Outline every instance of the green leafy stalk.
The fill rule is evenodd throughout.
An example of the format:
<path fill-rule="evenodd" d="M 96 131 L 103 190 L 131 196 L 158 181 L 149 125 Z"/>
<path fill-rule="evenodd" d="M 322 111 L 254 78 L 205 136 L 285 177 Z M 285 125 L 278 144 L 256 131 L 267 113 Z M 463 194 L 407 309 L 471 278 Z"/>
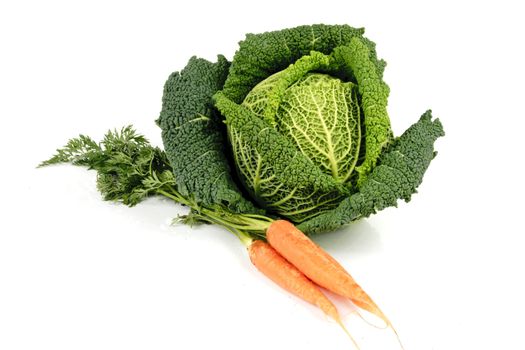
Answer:
<path fill-rule="evenodd" d="M 188 215 L 181 217 L 179 221 L 190 224 L 202 222 L 219 224 L 234 233 L 245 242 L 249 241 L 250 237 L 258 237 L 264 234 L 272 219 L 261 215 L 253 214 L 234 214 L 225 206 L 218 204 L 208 206 L 199 204 L 190 196 L 182 195 L 177 189 L 177 184 L 171 167 L 164 151 L 157 147 L 153 147 L 145 137 L 137 133 L 130 125 L 119 130 L 108 131 L 102 142 L 98 143 L 86 136 L 82 135 L 67 142 L 65 146 L 59 149 L 53 157 L 41 163 L 39 167 L 62 163 L 68 163 L 79 166 L 85 166 L 97 172 L 97 187 L 105 200 L 121 202 L 129 206 L 134 206 L 151 195 L 162 195 L 189 207 L 191 211 Z"/>
<path fill-rule="evenodd" d="M 81 165 L 88 166 L 94 162 L 94 158 L 100 154 L 101 148 L 99 144 L 98 144 L 89 137 L 81 134 L 78 138 L 72 139 L 62 148 L 57 150 L 57 153 L 49 159 L 40 163 L 38 167 L 61 163 L 70 163 L 76 165 Z"/>
<path fill-rule="evenodd" d="M 80 166 L 86 166 L 97 171 L 97 186 L 105 200 L 120 201 L 129 206 L 135 205 L 158 189 L 163 188 L 168 184 L 174 185 L 174 177 L 164 152 L 156 147 L 152 147 L 147 139 L 141 135 L 137 134 L 131 126 L 127 126 L 119 130 L 108 131 L 101 143 L 97 143 L 89 137 L 81 135 L 77 138 L 72 139 L 51 158 L 41 163 L 38 167 L 61 163 L 69 163 Z"/>

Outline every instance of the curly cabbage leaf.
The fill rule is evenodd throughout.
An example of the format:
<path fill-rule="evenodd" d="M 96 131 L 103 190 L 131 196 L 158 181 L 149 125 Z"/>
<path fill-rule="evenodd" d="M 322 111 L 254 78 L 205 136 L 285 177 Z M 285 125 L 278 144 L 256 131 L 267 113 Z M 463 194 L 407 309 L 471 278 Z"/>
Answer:
<path fill-rule="evenodd" d="M 222 118 L 213 107 L 212 95 L 222 88 L 228 72 L 229 62 L 222 56 L 218 56 L 218 63 L 212 63 L 206 60 L 193 57 L 182 71 L 171 74 L 165 85 L 160 116 L 157 121 L 162 130 L 162 137 L 166 153 L 174 173 L 178 191 L 184 196 L 192 197 L 197 203 L 207 205 L 220 204 L 235 212 L 258 212 L 252 202 L 244 198 L 236 183 L 231 176 L 231 169 L 227 157 L 227 142 Z"/>
<path fill-rule="evenodd" d="M 237 103 L 241 103 L 249 92 L 260 82 L 269 76 L 284 69 L 304 56 L 309 55 L 311 51 L 317 51 L 324 54 L 330 54 L 337 47 L 349 44 L 352 38 L 359 37 L 369 50 L 369 58 L 373 63 L 378 76 L 382 77 L 386 61 L 376 59 L 375 44 L 371 41 L 363 37 L 364 28 L 356 28 L 346 25 L 332 25 L 316 24 L 302 26 L 258 34 L 247 34 L 245 39 L 239 43 L 239 50 L 235 53 L 223 91 L 226 97 Z"/>
<path fill-rule="evenodd" d="M 308 74 L 288 89 L 276 115 L 277 129 L 281 134 L 286 135 L 292 140 L 304 155 L 338 182 L 345 183 L 349 180 L 358 159 L 361 139 L 360 112 L 355 84 L 349 82 L 345 83 L 326 74 Z"/>
<path fill-rule="evenodd" d="M 239 174 L 244 186 L 259 205 L 279 215 L 286 217 L 295 222 L 300 222 L 316 215 L 320 212 L 335 208 L 338 204 L 348 193 L 342 185 L 313 165 L 310 160 L 295 148 L 291 141 L 280 134 L 265 121 L 243 106 L 236 104 L 221 93 L 215 95 L 216 106 L 222 114 L 227 116 L 226 121 L 233 155 Z"/>
<path fill-rule="evenodd" d="M 419 121 L 410 127 L 398 138 L 392 144 L 379 159 L 379 163 L 373 170 L 358 192 L 343 200 L 337 208 L 319 215 L 298 225 L 299 229 L 308 234 L 313 234 L 335 230 L 341 226 L 355 220 L 369 216 L 385 208 L 397 205 L 397 199 L 404 199 L 407 203 L 422 181 L 424 174 L 432 159 L 438 154 L 434 150 L 434 143 L 436 139 L 444 135 L 442 124 L 438 119 L 432 120 L 431 110 L 423 114 Z"/>
<path fill-rule="evenodd" d="M 276 113 L 270 116 L 265 115 L 270 90 L 286 70 L 273 75 L 256 86 L 247 96 L 242 104 L 256 115 L 275 125 L 277 131 L 291 140 L 302 153 L 324 172 L 342 184 L 348 181 L 358 159 L 361 139 L 360 112 L 356 86 L 351 82 L 343 82 L 326 74 L 308 73 L 295 82 L 282 93 Z"/>
<path fill-rule="evenodd" d="M 333 55 L 337 63 L 344 69 L 350 70 L 356 78 L 364 115 L 364 127 L 366 131 L 365 142 L 365 155 L 363 163 L 355 169 L 359 174 L 358 187 L 364 182 L 368 174 L 375 165 L 376 161 L 384 147 L 390 142 L 392 135 L 390 127 L 390 122 L 386 108 L 389 91 L 388 87 L 377 73 L 375 65 L 369 58 L 369 51 L 365 44 L 356 38 L 353 38 L 348 46 L 342 46 L 335 49 Z"/>

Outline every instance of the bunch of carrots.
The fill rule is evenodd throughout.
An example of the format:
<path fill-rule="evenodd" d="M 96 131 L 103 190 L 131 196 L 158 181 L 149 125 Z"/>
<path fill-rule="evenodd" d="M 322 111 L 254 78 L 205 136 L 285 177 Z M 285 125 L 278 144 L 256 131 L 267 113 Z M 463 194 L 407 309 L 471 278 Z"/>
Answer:
<path fill-rule="evenodd" d="M 383 320 L 393 331 L 397 334 L 391 323 L 375 303 L 344 268 L 331 256 L 291 223 L 285 220 L 276 220 L 271 223 L 266 232 L 267 242 L 260 240 L 249 241 L 248 249 L 250 260 L 257 269 L 281 287 L 308 302 L 318 307 L 327 315 L 336 321 L 348 335 L 358 349 L 359 347 L 355 340 L 347 330 L 335 305 L 324 295 L 319 286 L 350 300 L 358 307 L 369 312 Z"/>
<path fill-rule="evenodd" d="M 255 267 L 281 287 L 319 308 L 342 327 L 358 349 L 359 347 L 344 325 L 336 306 L 322 293 L 321 287 L 353 302 L 355 306 L 372 314 L 379 318 L 397 334 L 391 323 L 375 303 L 338 262 L 289 221 L 279 220 L 256 214 L 232 214 L 218 205 L 211 208 L 197 205 L 191 198 L 183 195 L 173 188 L 176 184 L 164 153 L 157 148 L 153 148 L 144 137 L 137 135 L 129 126 L 120 133 L 108 133 L 101 146 L 85 136 L 70 140 L 66 146 L 50 159 L 40 164 L 40 166 L 62 163 L 70 163 L 81 166 L 86 166 L 97 171 L 97 186 L 105 200 L 119 200 L 131 207 L 152 194 L 163 195 L 191 208 L 190 214 L 178 218 L 184 223 L 205 222 L 219 225 L 236 235 L 247 246 L 250 259 Z"/>

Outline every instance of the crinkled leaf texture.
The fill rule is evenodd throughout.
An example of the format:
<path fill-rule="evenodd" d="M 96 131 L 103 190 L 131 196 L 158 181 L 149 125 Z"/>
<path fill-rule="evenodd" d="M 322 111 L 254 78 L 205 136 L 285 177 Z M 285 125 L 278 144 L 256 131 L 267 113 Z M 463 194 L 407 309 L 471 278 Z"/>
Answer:
<path fill-rule="evenodd" d="M 300 222 L 316 215 L 320 212 L 335 208 L 347 193 L 345 187 L 330 176 L 325 174 L 300 152 L 295 147 L 289 140 L 244 106 L 236 104 L 219 92 L 215 97 L 217 109 L 227 116 L 228 131 L 233 153 L 239 174 L 244 186 L 261 206 L 295 222 Z"/>
<path fill-rule="evenodd" d="M 353 82 L 344 82 L 327 74 L 309 73 L 322 68 L 328 68 L 333 60 L 327 55 L 312 50 L 311 55 L 304 56 L 284 70 L 274 74 L 254 87 L 241 104 L 277 129 L 283 135 L 292 141 L 299 151 L 309 159 L 325 173 L 331 176 L 337 181 L 343 183 L 348 181 L 358 159 L 361 138 L 360 127 L 360 109 L 357 96 L 357 88 Z"/>
<path fill-rule="evenodd" d="M 385 62 L 377 59 L 374 44 L 362 36 L 363 30 L 345 26 L 312 25 L 248 36 L 242 41 L 231 65 L 220 55 L 217 64 L 193 57 L 185 69 L 170 76 L 164 89 L 163 108 L 158 122 L 160 126 L 167 155 L 173 169 L 178 189 L 181 193 L 204 205 L 219 206 L 235 213 L 259 212 L 255 204 L 243 197 L 242 186 L 261 207 L 300 224 L 299 228 L 310 234 L 330 231 L 350 222 L 370 215 L 389 206 L 395 206 L 399 197 L 408 201 L 419 185 L 430 162 L 435 155 L 433 144 L 444 133 L 440 122 L 432 119 L 429 111 L 401 136 L 393 141 L 386 109 L 388 89 L 382 78 Z M 283 92 L 294 83 L 312 73 L 330 75 L 355 84 L 350 90 L 360 96 L 361 133 L 372 133 L 372 137 L 364 139 L 355 166 L 359 176 L 359 188 L 348 188 L 317 166 L 285 134 L 283 124 L 279 128 L 274 117 L 280 113 Z M 329 58 L 328 64 L 319 55 L 320 63 L 317 68 L 307 69 L 282 85 L 280 90 L 275 90 L 276 103 L 270 98 L 254 108 L 240 105 L 256 85 L 271 76 L 276 80 L 283 78 L 280 72 L 313 52 Z M 231 172 L 228 155 L 232 151 L 238 175 Z M 266 88 L 270 94 L 273 88 L 270 83 Z M 223 122 L 227 122 L 229 141 Z M 215 94 L 215 106 L 222 114 L 214 108 L 212 99 Z"/>
<path fill-rule="evenodd" d="M 328 75 L 313 73 L 305 76 L 288 89 L 278 111 L 276 120 L 279 132 L 292 140 L 302 153 L 324 172 L 332 177 L 338 182 L 345 183 L 349 180 L 359 156 L 361 138 L 360 121 L 360 111 L 355 84 L 349 82 L 345 83 Z"/>
<path fill-rule="evenodd" d="M 329 55 L 336 47 L 349 44 L 352 38 L 359 37 L 369 49 L 369 56 L 375 67 L 376 72 L 381 78 L 386 64 L 383 60 L 377 60 L 374 43 L 363 37 L 364 29 L 360 28 L 356 29 L 347 25 L 331 25 L 317 24 L 315 25 L 307 25 L 259 34 L 247 34 L 245 40 L 239 43 L 239 49 L 235 55 L 230 68 L 230 72 L 225 82 L 223 91 L 226 96 L 236 103 L 241 103 L 254 86 L 271 75 L 284 69 L 305 55 L 309 55 L 311 51 L 317 51 Z"/>
<path fill-rule="evenodd" d="M 360 191 L 343 200 L 336 209 L 321 214 L 298 225 L 299 229 L 308 234 L 320 233 L 334 230 L 345 224 L 358 219 L 370 216 L 378 211 L 391 206 L 397 206 L 397 199 L 403 199 L 408 202 L 418 186 L 421 184 L 424 174 L 435 155 L 434 146 L 436 139 L 444 135 L 443 127 L 438 119 L 432 120 L 431 111 L 427 111 L 420 120 L 405 131 L 381 156 L 378 164 L 373 170 L 368 178 L 361 187 Z"/>
<path fill-rule="evenodd" d="M 364 115 L 365 155 L 363 163 L 359 165 L 356 169 L 358 173 L 358 187 L 363 183 L 372 169 L 375 165 L 380 154 L 390 141 L 392 137 L 390 122 L 387 111 L 387 102 L 389 91 L 388 86 L 383 82 L 381 77 L 378 73 L 373 61 L 369 59 L 370 54 L 369 50 L 363 41 L 353 37 L 349 45 L 337 47 L 334 51 L 333 56 L 338 65 L 344 70 L 349 70 L 355 77 L 361 99 L 361 105 Z"/>
<path fill-rule="evenodd" d="M 216 97 L 216 106 L 225 118 L 236 167 L 244 186 L 258 204 L 272 212 L 298 223 L 334 208 L 342 198 L 354 192 L 373 167 L 382 150 L 392 138 L 389 119 L 386 110 L 389 89 L 382 80 L 383 62 L 377 60 L 373 43 L 362 37 L 362 31 L 346 26 L 313 25 L 248 36 L 235 55 L 223 91 Z M 351 183 L 352 173 L 355 168 L 358 174 Z M 287 49 L 282 52 L 277 49 L 283 44 Z M 362 142 L 361 123 L 365 134 Z M 361 109 L 365 115 L 361 119 Z"/>
<path fill-rule="evenodd" d="M 303 56 L 283 70 L 272 75 L 258 84 L 246 95 L 243 104 L 259 116 L 291 137 L 300 151 L 329 174 L 341 182 L 348 181 L 353 170 L 360 150 L 361 140 L 355 141 L 356 136 L 363 137 L 364 154 L 362 163 L 357 166 L 356 170 L 358 174 L 357 185 L 362 184 L 375 164 L 382 150 L 393 139 L 387 109 L 389 89 L 378 73 L 376 63 L 365 39 L 356 36 L 349 39 L 349 43 L 336 47 L 329 56 L 314 50 Z M 334 84 L 321 86 L 312 79 L 312 72 L 327 71 L 335 76 L 332 81 L 343 83 L 338 77 L 344 76 L 351 77 L 359 92 L 359 98 L 348 101 L 341 99 L 345 94 L 351 97 L 352 91 L 346 91 L 337 98 L 334 93 L 337 89 Z M 364 132 L 357 135 L 343 123 L 331 123 L 330 119 L 360 124 L 359 112 L 362 108 L 364 116 L 363 121 Z M 326 80 L 327 75 L 314 73 L 318 80 Z M 356 110 L 352 106 L 359 101 L 360 105 Z M 300 98 L 294 98 L 294 92 L 301 94 Z M 344 105 L 342 109 L 338 101 L 342 101 Z M 298 85 L 307 87 L 299 90 Z M 345 129 L 350 132 L 340 134 Z M 241 43 L 240 53 L 243 48 Z"/>
<path fill-rule="evenodd" d="M 245 199 L 231 175 L 231 169 L 226 156 L 228 151 L 224 124 L 213 106 L 212 95 L 222 88 L 228 72 L 229 62 L 222 56 L 218 56 L 218 62 L 214 63 L 194 57 L 190 59 L 187 65 L 182 71 L 171 74 L 165 85 L 160 116 L 156 123 L 161 127 L 164 147 L 174 173 L 178 190 L 183 196 L 190 197 L 198 203 L 205 205 L 223 205 L 233 212 L 259 212 L 249 200 Z"/>

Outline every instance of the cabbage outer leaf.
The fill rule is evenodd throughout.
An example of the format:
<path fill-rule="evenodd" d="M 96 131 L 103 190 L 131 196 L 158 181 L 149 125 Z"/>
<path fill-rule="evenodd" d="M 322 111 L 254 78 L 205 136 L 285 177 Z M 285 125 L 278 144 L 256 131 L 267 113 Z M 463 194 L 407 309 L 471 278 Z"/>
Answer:
<path fill-rule="evenodd" d="M 336 61 L 341 65 L 343 69 L 349 69 L 356 79 L 361 99 L 361 105 L 364 115 L 365 143 L 365 154 L 364 161 L 355 169 L 359 173 L 357 184 L 359 188 L 375 165 L 382 151 L 393 138 L 389 117 L 387 111 L 387 103 L 389 91 L 388 87 L 377 73 L 375 64 L 369 59 L 370 54 L 368 48 L 362 41 L 357 38 L 353 38 L 348 46 L 342 46 L 335 49 L 333 55 Z"/>
<path fill-rule="evenodd" d="M 398 199 L 404 199 L 407 203 L 422 181 L 424 174 L 432 160 L 437 154 L 434 150 L 434 143 L 436 139 L 444 135 L 443 127 L 438 119 L 433 120 L 430 109 L 421 118 L 394 141 L 379 159 L 379 163 L 372 171 L 361 187 L 360 191 L 344 199 L 336 209 L 321 214 L 300 224 L 298 228 L 308 234 L 312 234 L 332 231 L 355 220 L 369 216 L 385 208 L 392 206 L 397 206 Z"/>
<path fill-rule="evenodd" d="M 165 83 L 160 116 L 157 121 L 162 130 L 162 137 L 165 150 L 175 176 L 178 191 L 184 196 L 204 205 L 224 205 L 233 212 L 260 212 L 249 200 L 245 199 L 231 175 L 231 170 L 226 155 L 228 151 L 225 129 L 220 117 L 213 107 L 212 97 L 215 92 L 222 88 L 229 68 L 229 62 L 222 56 L 218 56 L 218 63 L 212 63 L 206 60 L 194 57 L 190 59 L 186 67 L 180 72 L 173 72 Z"/>
<path fill-rule="evenodd" d="M 324 54 L 331 54 L 336 47 L 348 45 L 352 38 L 359 37 L 369 50 L 369 59 L 373 63 L 377 76 L 382 77 L 386 61 L 376 59 L 375 43 L 363 37 L 364 28 L 356 28 L 346 25 L 331 25 L 318 24 L 303 26 L 258 34 L 247 34 L 245 39 L 239 43 L 239 48 L 234 57 L 223 90 L 225 96 L 237 103 L 241 103 L 249 92 L 260 82 L 273 74 L 283 70 L 304 56 L 309 55 L 311 51 L 317 51 Z"/>

